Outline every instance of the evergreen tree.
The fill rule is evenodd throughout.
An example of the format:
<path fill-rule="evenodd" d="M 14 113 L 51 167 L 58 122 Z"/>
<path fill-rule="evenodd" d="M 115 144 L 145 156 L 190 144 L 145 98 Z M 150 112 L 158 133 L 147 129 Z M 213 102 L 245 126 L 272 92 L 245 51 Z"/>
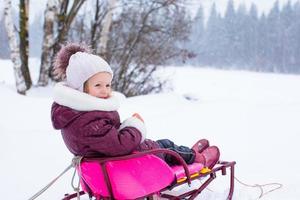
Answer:
<path fill-rule="evenodd" d="M 293 41 L 290 42 L 293 43 L 293 56 L 291 61 L 292 65 L 291 65 L 293 72 L 297 72 L 300 73 L 300 36 L 299 38 L 300 32 L 300 1 L 298 1 L 294 6 L 293 10 L 294 16 L 292 27 L 290 29 L 290 33 L 292 39 L 293 37 Z"/>
<path fill-rule="evenodd" d="M 257 58 L 255 61 L 256 70 L 259 71 L 265 70 L 267 71 L 271 71 L 271 69 L 269 69 L 270 64 L 268 61 L 268 51 L 269 45 L 268 47 L 269 42 L 268 41 L 268 37 L 267 32 L 268 34 L 267 18 L 265 14 L 263 13 L 259 20 L 258 29 L 258 36 L 257 40 L 258 40 L 256 52 Z"/>
<path fill-rule="evenodd" d="M 233 25 L 235 30 L 233 47 L 231 64 L 238 66 L 243 67 L 247 64 L 244 63 L 249 63 L 249 59 L 250 59 L 248 51 L 249 47 L 251 32 L 249 25 L 250 25 L 248 21 L 249 19 L 247 15 L 247 11 L 245 5 L 241 4 L 238 8 L 235 18 L 236 24 Z"/>
<path fill-rule="evenodd" d="M 236 13 L 235 13 L 233 0 L 229 0 L 227 6 L 224 18 L 225 35 L 224 39 L 225 45 L 223 49 L 224 59 L 224 65 L 231 65 L 233 61 L 235 58 L 234 52 L 237 44 L 236 37 L 236 28 L 237 20 Z"/>
<path fill-rule="evenodd" d="M 259 36 L 260 38 L 259 29 L 259 25 L 257 9 L 256 5 L 252 3 L 250 9 L 248 18 L 247 23 L 248 30 L 247 31 L 247 44 L 244 44 L 248 47 L 247 50 L 247 55 L 246 55 L 248 59 L 246 59 L 246 63 L 250 66 L 251 66 L 252 70 L 256 70 L 255 66 L 257 65 L 259 58 L 258 54 Z"/>
<path fill-rule="evenodd" d="M 288 2 L 283 8 L 281 13 L 280 16 L 282 31 L 282 56 L 281 63 L 278 63 L 281 68 L 282 73 L 283 72 L 287 72 L 291 70 L 293 63 L 294 59 L 293 56 L 293 49 L 295 49 L 295 47 L 294 43 L 297 42 L 293 39 L 298 38 L 293 36 L 294 31 L 292 27 L 293 23 L 298 20 L 292 20 L 294 19 L 294 15 L 292 7 L 290 2 Z"/>
<path fill-rule="evenodd" d="M 216 12 L 216 6 L 214 2 L 211 8 L 209 19 L 208 19 L 206 31 L 204 37 L 203 48 L 201 49 L 202 53 L 201 52 L 202 57 L 201 61 L 203 61 L 203 64 L 207 65 L 222 66 L 223 60 L 223 50 L 225 47 L 224 32 L 224 28 L 220 14 Z"/>
<path fill-rule="evenodd" d="M 289 73 L 300 72 L 300 8 L 300 1 L 292 5 L 290 1 L 284 5 L 282 9 L 279 8 L 279 3 L 277 0 L 274 4 L 268 15 L 263 13 L 259 18 L 256 5 L 252 3 L 249 12 L 242 3 L 235 12 L 233 0 L 228 1 L 226 12 L 223 18 L 217 11 L 214 2 L 211 8 L 210 15 L 207 22 L 206 27 L 202 28 L 202 8 L 199 9 L 197 16 L 193 25 L 193 30 L 190 39 L 190 48 L 198 54 L 194 64 L 214 66 L 219 68 L 230 67 L 241 68 L 258 71 L 265 71 Z"/>
<path fill-rule="evenodd" d="M 188 44 L 187 44 L 186 48 L 190 50 L 196 55 L 196 59 L 193 59 L 194 62 L 198 63 L 200 62 L 201 64 L 202 56 L 202 48 L 204 48 L 203 41 L 205 31 L 204 26 L 204 17 L 203 8 L 204 7 L 200 6 L 194 19 L 192 25 L 191 32 Z"/>
<path fill-rule="evenodd" d="M 267 21 L 267 29 L 268 37 L 265 44 L 268 46 L 267 50 L 267 58 L 270 62 L 270 67 L 271 67 L 270 71 L 277 72 L 281 70 L 279 66 L 278 67 L 278 63 L 281 63 L 282 55 L 283 40 L 282 34 L 282 30 L 280 18 L 280 12 L 279 5 L 278 1 L 276 1 L 273 6 L 268 16 Z"/>

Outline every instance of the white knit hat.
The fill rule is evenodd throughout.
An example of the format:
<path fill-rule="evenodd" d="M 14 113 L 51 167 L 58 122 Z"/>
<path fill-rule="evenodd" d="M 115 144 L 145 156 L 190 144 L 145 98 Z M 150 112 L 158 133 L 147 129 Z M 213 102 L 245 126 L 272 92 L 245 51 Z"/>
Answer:
<path fill-rule="evenodd" d="M 107 62 L 99 56 L 83 52 L 77 52 L 71 56 L 69 60 L 69 63 L 66 70 L 66 80 L 68 85 L 73 88 L 78 90 L 83 91 L 83 86 L 85 82 L 86 81 L 91 77 L 96 74 L 100 72 L 107 72 L 111 74 L 113 77 L 113 72 L 111 68 Z"/>

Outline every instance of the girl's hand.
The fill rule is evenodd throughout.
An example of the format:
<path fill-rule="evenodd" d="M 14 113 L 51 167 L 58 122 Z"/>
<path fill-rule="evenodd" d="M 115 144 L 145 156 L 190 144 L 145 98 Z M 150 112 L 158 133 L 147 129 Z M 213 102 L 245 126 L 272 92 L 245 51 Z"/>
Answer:
<path fill-rule="evenodd" d="M 134 113 L 132 116 L 137 118 L 143 122 L 144 122 L 143 118 L 137 113 Z"/>

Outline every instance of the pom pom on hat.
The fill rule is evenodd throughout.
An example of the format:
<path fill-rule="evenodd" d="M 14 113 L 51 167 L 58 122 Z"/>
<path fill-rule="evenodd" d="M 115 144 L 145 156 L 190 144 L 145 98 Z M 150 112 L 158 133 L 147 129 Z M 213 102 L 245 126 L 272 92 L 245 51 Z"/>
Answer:
<path fill-rule="evenodd" d="M 64 46 L 63 46 L 57 54 L 55 58 L 54 65 L 53 70 L 54 68 L 54 75 L 59 79 L 65 79 L 66 77 L 66 70 L 69 64 L 69 60 L 71 56 L 77 52 L 85 52 L 90 53 L 91 51 L 91 50 L 88 46 L 80 44 L 74 43 L 70 43 Z"/>
<path fill-rule="evenodd" d="M 91 77 L 96 74 L 100 72 L 105 72 L 110 73 L 113 77 L 113 72 L 111 68 L 107 62 L 99 56 L 91 54 L 88 48 L 78 44 L 69 44 L 62 48 L 59 52 L 56 59 L 54 67 L 56 72 L 60 73 L 60 77 L 66 78 L 67 84 L 74 89 L 78 90 L 83 91 L 83 86 L 85 82 Z"/>

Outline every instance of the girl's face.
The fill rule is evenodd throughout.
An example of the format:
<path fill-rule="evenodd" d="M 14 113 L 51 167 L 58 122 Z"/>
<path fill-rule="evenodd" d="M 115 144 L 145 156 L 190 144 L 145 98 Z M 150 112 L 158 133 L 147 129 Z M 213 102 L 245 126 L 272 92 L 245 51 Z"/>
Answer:
<path fill-rule="evenodd" d="M 99 72 L 91 77 L 85 82 L 84 87 L 84 92 L 85 92 L 95 97 L 107 99 L 108 98 L 111 96 L 112 89 L 111 88 L 112 75 L 110 73 L 104 72 Z"/>

